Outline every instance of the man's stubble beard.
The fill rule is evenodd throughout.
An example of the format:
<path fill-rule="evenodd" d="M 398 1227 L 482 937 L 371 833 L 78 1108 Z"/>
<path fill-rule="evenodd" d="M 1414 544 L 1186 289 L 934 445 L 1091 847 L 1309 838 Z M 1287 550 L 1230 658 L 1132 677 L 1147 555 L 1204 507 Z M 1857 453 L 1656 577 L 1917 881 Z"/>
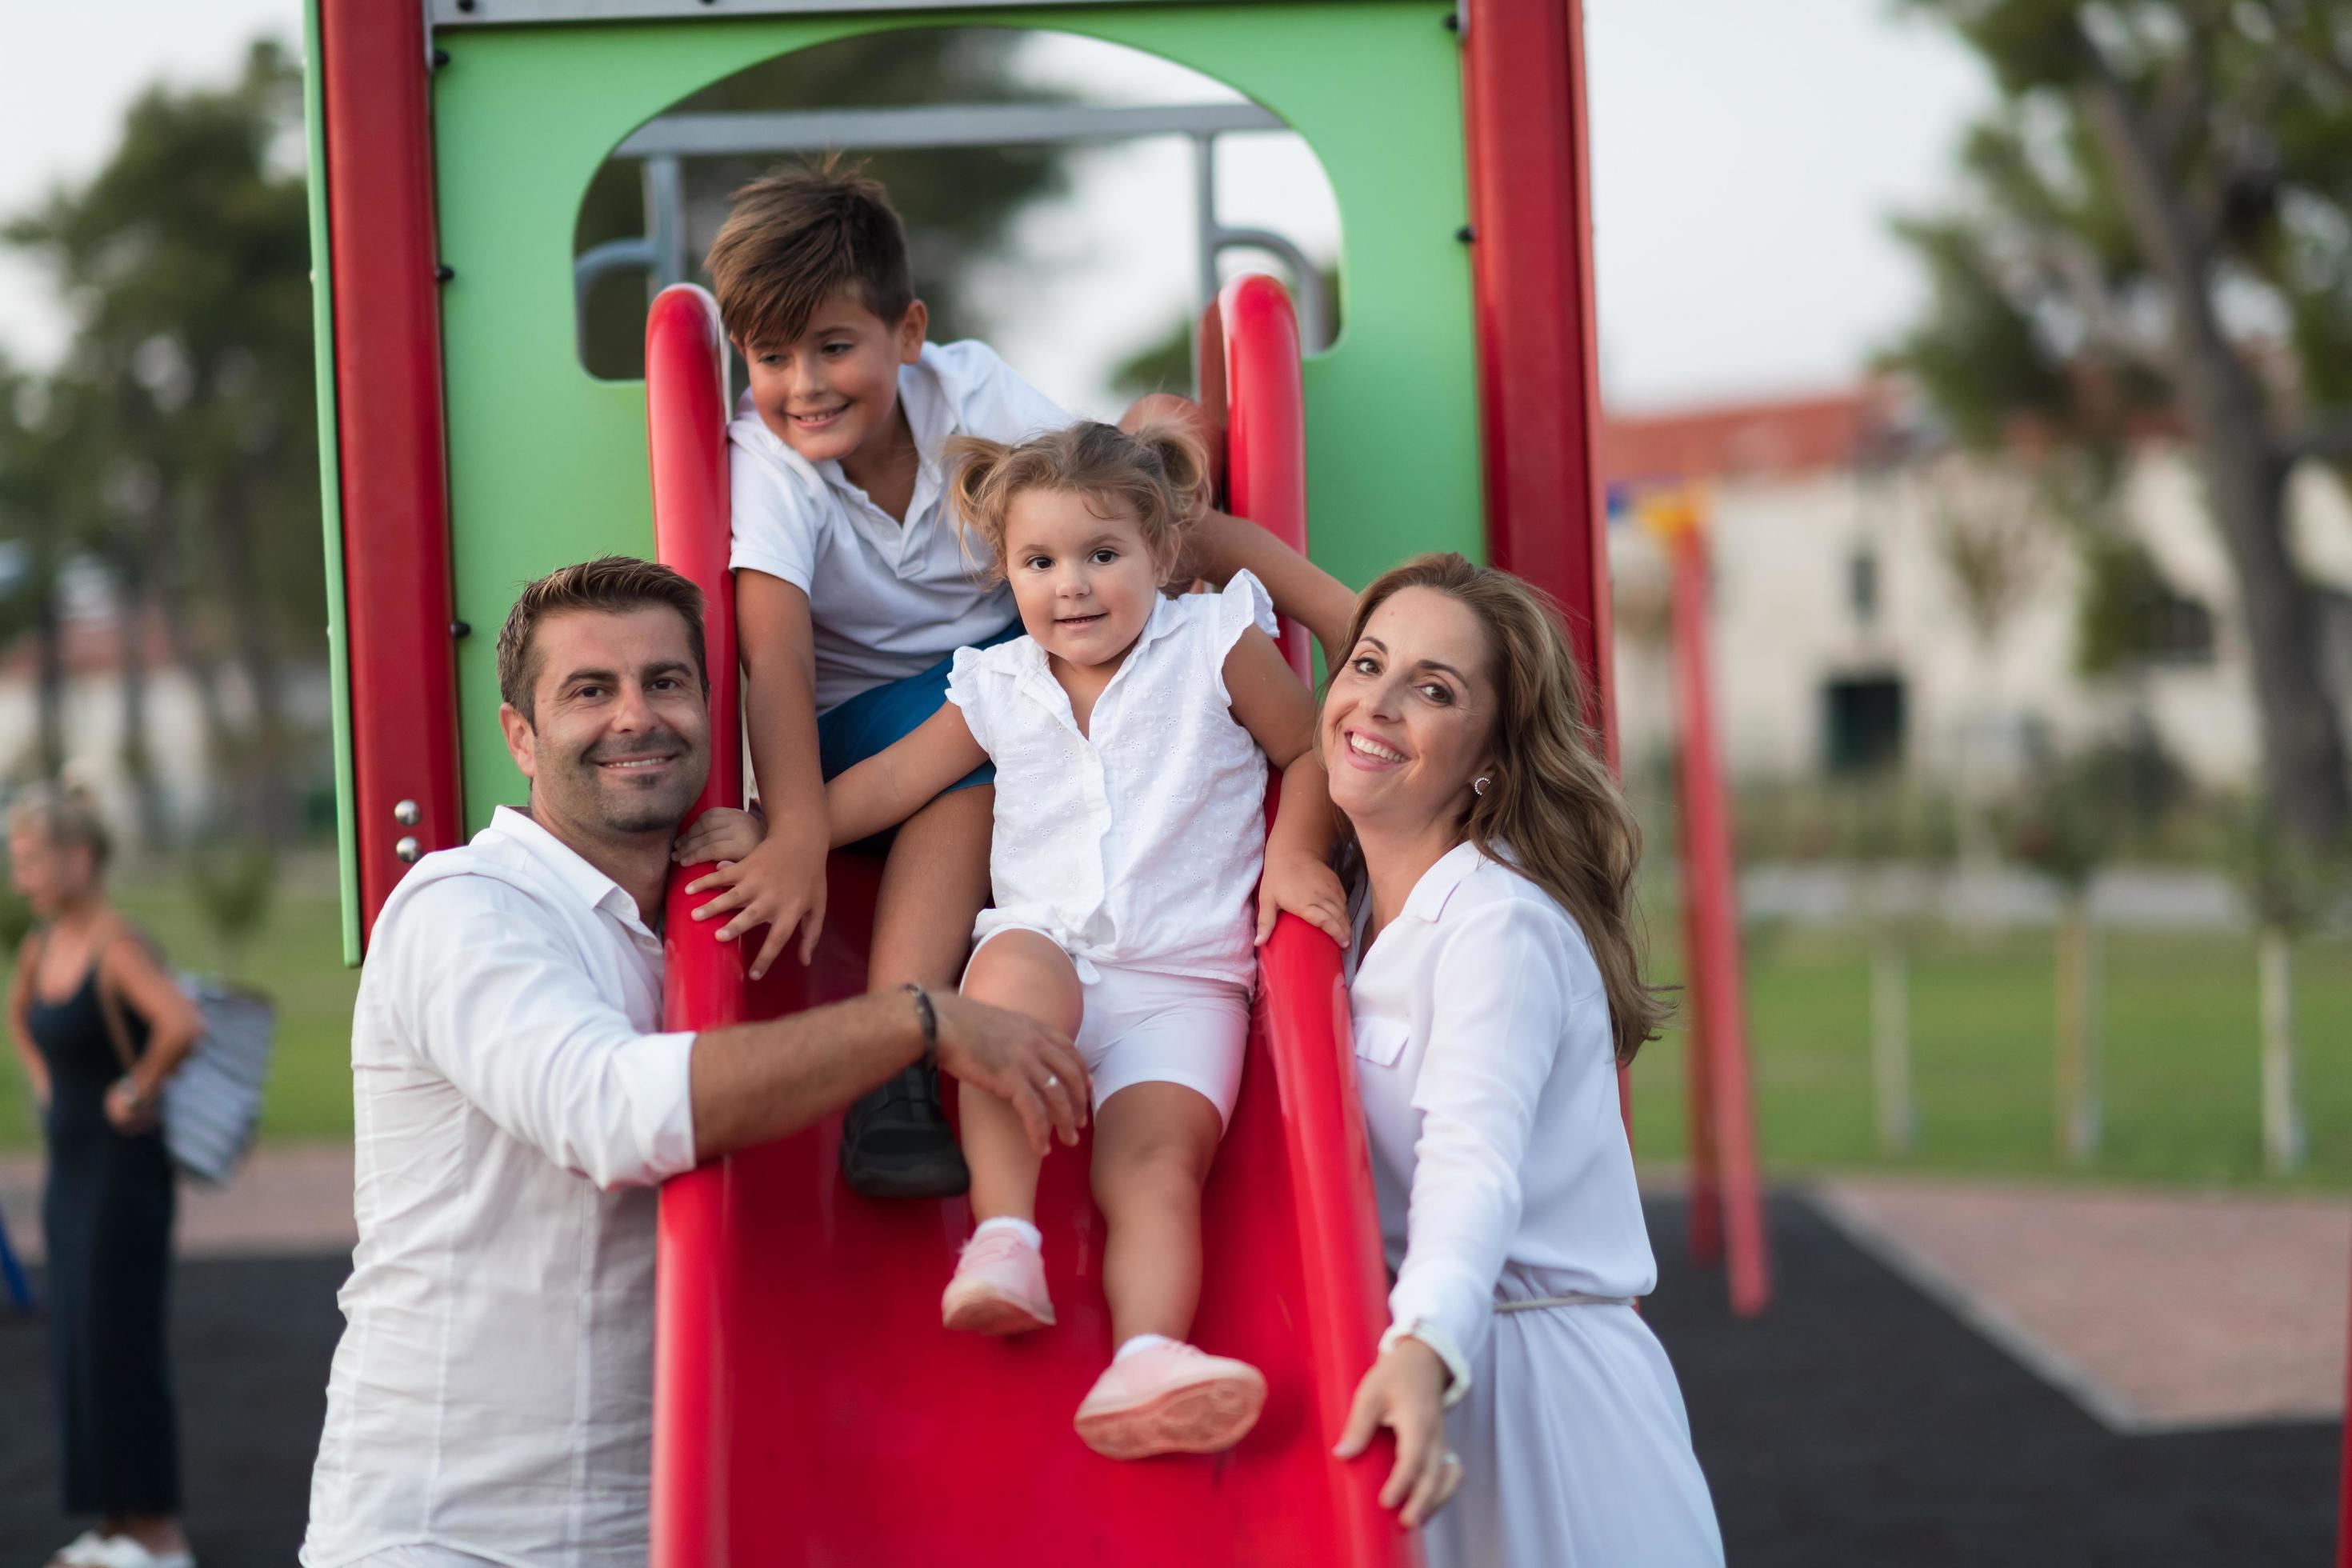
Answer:
<path fill-rule="evenodd" d="M 700 793 L 708 776 L 708 752 L 677 731 L 665 731 L 661 744 L 624 752 L 599 752 L 593 745 L 570 758 L 565 771 L 575 785 L 570 804 L 586 808 L 573 814 L 585 826 L 617 836 L 638 836 L 656 832 L 675 833 Z M 604 776 L 598 763 L 673 748 L 681 752 L 669 778 L 654 789 L 644 791 Z"/>

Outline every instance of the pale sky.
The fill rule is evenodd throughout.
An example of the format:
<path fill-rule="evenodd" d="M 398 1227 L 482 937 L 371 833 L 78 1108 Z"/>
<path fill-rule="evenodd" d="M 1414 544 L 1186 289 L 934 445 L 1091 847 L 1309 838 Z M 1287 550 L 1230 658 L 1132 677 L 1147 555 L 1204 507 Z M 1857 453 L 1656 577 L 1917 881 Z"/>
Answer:
<path fill-rule="evenodd" d="M 1991 93 L 1974 61 L 1929 26 L 1893 19 L 1887 0 L 1589 0 L 1597 260 L 1605 388 L 1619 407 L 1644 407 L 1843 384 L 1902 322 L 1920 297 L 1916 273 L 1885 235 L 1888 212 L 1928 204 L 1946 188 L 1961 124 Z M 295 0 L 88 0 L 67 5 L 9 0 L 0 66 L 0 214 L 20 210 L 57 180 L 86 176 L 105 155 L 125 106 L 149 80 L 223 79 L 257 30 L 299 37 Z M 1085 155 L 1077 169 L 1081 201 L 1031 215 L 1015 234 L 1016 260 L 982 283 L 983 296 L 1003 317 L 1006 355 L 1074 404 L 1097 400 L 1103 368 L 1154 332 L 1189 291 L 1187 250 L 1133 226 L 1092 218 L 1128 191 L 1183 188 L 1186 152 L 1158 144 Z M 1270 137 L 1237 140 L 1222 162 L 1228 224 L 1276 218 L 1314 252 L 1329 248 L 1337 227 L 1310 158 Z M 38 363 L 59 351 L 66 330 L 38 276 L 0 251 L 0 348 Z M 1024 298 L 1019 252 L 1099 258 L 1098 277 L 1057 272 L 1051 312 Z"/>

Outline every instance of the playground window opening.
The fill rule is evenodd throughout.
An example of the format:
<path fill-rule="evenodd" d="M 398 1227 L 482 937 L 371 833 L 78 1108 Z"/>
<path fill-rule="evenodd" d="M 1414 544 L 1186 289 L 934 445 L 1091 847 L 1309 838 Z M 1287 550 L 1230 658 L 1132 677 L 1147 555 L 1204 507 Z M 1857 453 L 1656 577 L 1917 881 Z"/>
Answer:
<path fill-rule="evenodd" d="M 773 167 L 840 151 L 885 184 L 906 224 L 916 290 L 929 308 L 932 342 L 981 338 L 1076 414 L 1108 418 L 1141 392 L 1191 390 L 1197 316 L 1223 279 L 1242 271 L 1271 271 L 1290 288 L 1310 355 L 1335 342 L 1339 331 L 1340 232 L 1337 197 L 1313 150 L 1276 115 L 1217 79 L 1142 50 L 1062 32 L 1000 27 L 943 27 L 848 37 L 767 59 L 708 85 L 636 127 L 599 167 L 581 202 L 572 242 L 577 349 L 584 369 L 601 380 L 641 378 L 645 310 L 651 295 L 675 281 L 709 282 L 701 263 L 736 188 Z"/>

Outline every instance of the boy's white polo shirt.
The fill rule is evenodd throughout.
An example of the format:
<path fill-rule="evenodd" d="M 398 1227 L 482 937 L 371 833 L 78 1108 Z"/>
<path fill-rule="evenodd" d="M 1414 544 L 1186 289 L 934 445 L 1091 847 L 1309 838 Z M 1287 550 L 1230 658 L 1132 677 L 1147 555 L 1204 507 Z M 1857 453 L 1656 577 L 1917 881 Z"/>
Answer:
<path fill-rule="evenodd" d="M 732 525 L 731 568 L 761 571 L 803 588 L 809 597 L 814 626 L 816 708 L 821 713 L 871 688 L 919 673 L 961 647 L 979 644 L 1006 627 L 1016 613 L 1008 589 L 982 584 L 983 561 L 967 552 L 944 503 L 942 449 L 950 437 L 962 433 L 1010 443 L 1069 426 L 1072 416 L 1021 379 L 985 343 L 925 344 L 918 363 L 899 368 L 898 394 L 919 454 L 918 480 L 903 527 L 845 476 L 837 461 L 809 462 L 767 427 L 746 393 L 729 426 Z"/>

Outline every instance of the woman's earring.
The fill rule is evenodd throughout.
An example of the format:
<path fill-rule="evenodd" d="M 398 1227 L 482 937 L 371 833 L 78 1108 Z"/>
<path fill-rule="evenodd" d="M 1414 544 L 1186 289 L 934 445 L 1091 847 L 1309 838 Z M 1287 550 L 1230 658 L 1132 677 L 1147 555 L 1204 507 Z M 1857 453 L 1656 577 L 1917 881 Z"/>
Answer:
<path fill-rule="evenodd" d="M 1486 793 L 1491 781 L 1488 777 L 1481 776 L 1473 783 L 1474 794 L 1479 796 L 1484 796 Z"/>

